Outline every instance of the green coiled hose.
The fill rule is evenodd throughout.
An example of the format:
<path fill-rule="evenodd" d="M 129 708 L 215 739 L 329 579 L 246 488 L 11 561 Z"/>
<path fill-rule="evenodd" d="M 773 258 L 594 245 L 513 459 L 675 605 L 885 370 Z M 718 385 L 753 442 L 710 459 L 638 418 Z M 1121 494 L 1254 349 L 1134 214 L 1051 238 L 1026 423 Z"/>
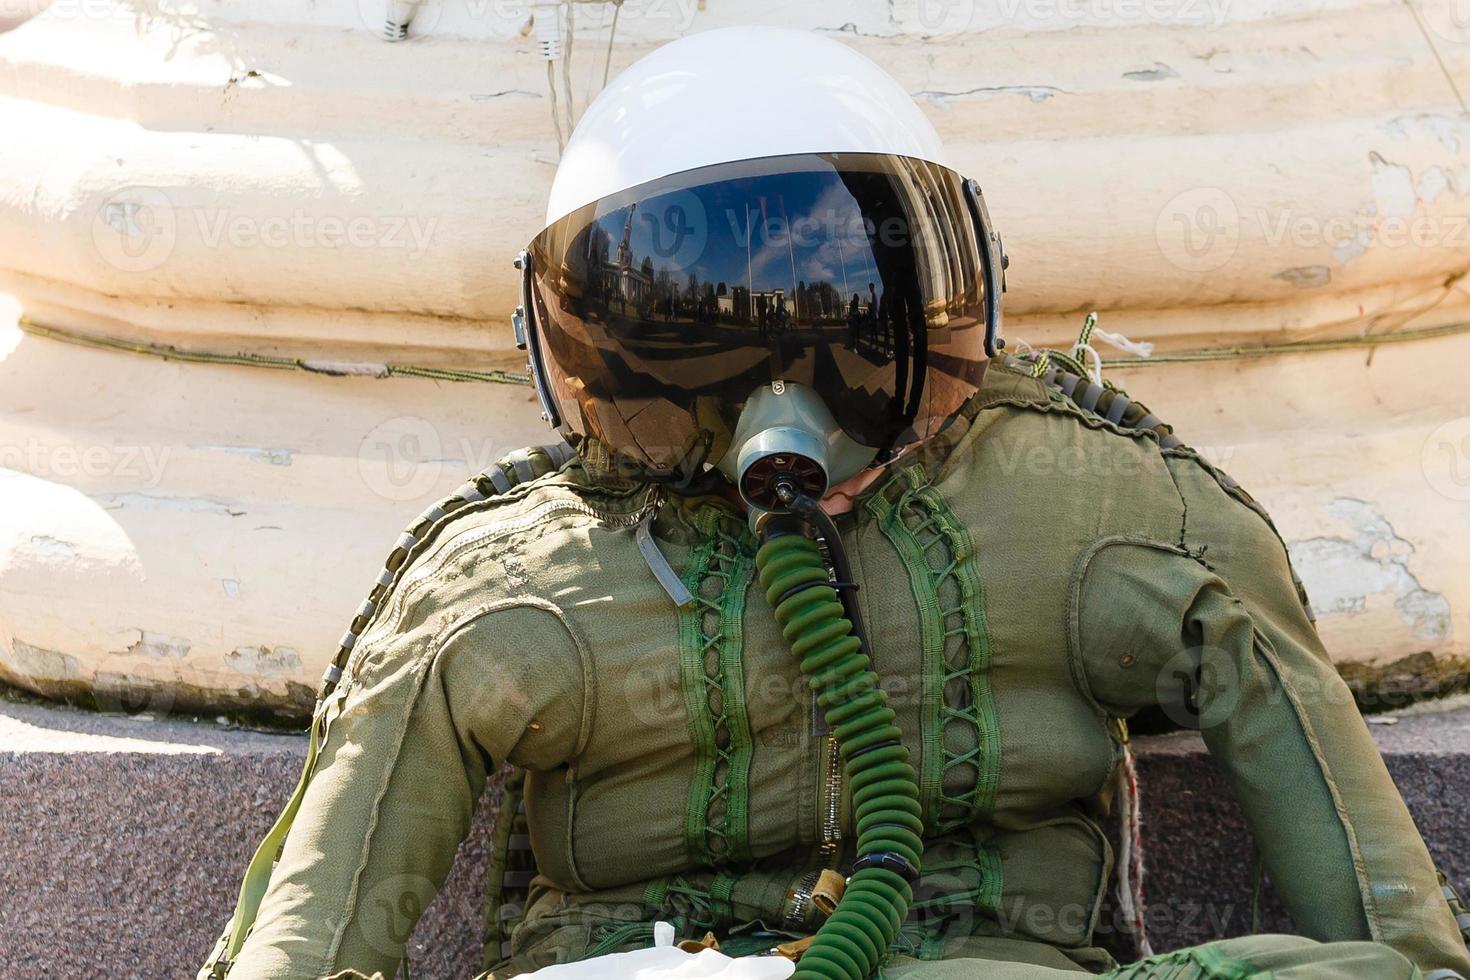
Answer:
<path fill-rule="evenodd" d="M 853 793 L 858 858 L 889 853 L 903 857 L 917 870 L 922 855 L 922 824 L 916 777 L 898 728 L 856 629 L 831 581 L 817 543 L 802 534 L 791 532 L 773 535 L 760 546 L 756 558 L 759 579 L 780 626 L 813 690 L 839 748 Z M 839 903 L 799 961 L 793 980 L 865 980 L 877 970 L 904 919 L 913 896 L 911 883 L 894 869 L 869 865 L 854 872 Z"/>

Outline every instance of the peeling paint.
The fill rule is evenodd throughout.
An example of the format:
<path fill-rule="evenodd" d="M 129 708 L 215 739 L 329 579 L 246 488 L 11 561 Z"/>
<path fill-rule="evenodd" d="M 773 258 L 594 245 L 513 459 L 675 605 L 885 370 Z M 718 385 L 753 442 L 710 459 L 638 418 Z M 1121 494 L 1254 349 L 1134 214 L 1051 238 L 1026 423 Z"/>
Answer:
<path fill-rule="evenodd" d="M 1470 689 L 1470 659 L 1453 656 L 1438 656 L 1428 651 L 1422 651 L 1382 664 L 1350 662 L 1337 665 L 1361 709 L 1368 711 L 1392 710 L 1424 700 L 1443 698 Z"/>
<path fill-rule="evenodd" d="M 284 693 L 274 684 L 268 687 L 251 682 L 228 688 L 215 685 L 204 687 L 178 680 L 166 682 L 130 674 L 103 671 L 83 679 L 79 677 L 55 681 L 35 680 L 24 675 L 12 674 L 0 663 L 0 676 L 20 689 L 78 707 L 104 712 L 175 714 L 202 713 L 218 716 L 222 710 L 228 712 L 228 721 L 250 726 L 296 731 L 309 717 L 315 698 L 315 688 L 290 679 L 283 681 Z"/>
<path fill-rule="evenodd" d="M 78 660 L 73 656 L 54 650 L 35 646 L 13 637 L 9 651 L 0 650 L 0 655 L 4 655 L 4 665 L 7 670 L 28 679 L 34 679 L 42 682 L 74 680 L 80 678 L 81 674 Z"/>
<path fill-rule="evenodd" d="M 98 495 L 95 500 L 106 510 L 126 509 L 140 511 L 171 511 L 197 513 L 212 512 L 233 517 L 241 516 L 247 512 L 222 499 L 207 497 L 175 497 L 133 492 Z"/>
<path fill-rule="evenodd" d="M 1401 620 L 1422 640 L 1444 641 L 1451 633 L 1451 607 L 1443 594 L 1424 589 L 1408 566 L 1415 549 L 1410 541 L 1397 535 L 1390 523 L 1367 501 L 1340 497 L 1329 504 L 1327 511 L 1350 527 L 1352 538 L 1322 537 L 1293 542 L 1289 547 L 1291 557 L 1319 613 L 1357 614 L 1365 610 L 1369 595 L 1383 594 L 1392 596 Z"/>
<path fill-rule="evenodd" d="M 1177 72 L 1165 63 L 1155 61 L 1153 68 L 1124 72 L 1122 78 L 1137 81 L 1156 81 L 1179 77 Z"/>
<path fill-rule="evenodd" d="M 299 671 L 302 665 L 299 653 L 292 647 L 240 646 L 225 655 L 226 664 L 242 674 L 265 678 L 285 676 Z"/>
<path fill-rule="evenodd" d="M 534 91 L 521 89 L 508 89 L 499 91 L 486 93 L 470 93 L 469 98 L 473 101 L 485 101 L 512 96 L 516 96 L 539 99 L 544 96 Z"/>
<path fill-rule="evenodd" d="M 1433 203 L 1441 194 L 1454 189 L 1454 176 L 1443 168 L 1436 166 L 1428 169 L 1420 177 L 1417 189 L 1419 198 L 1428 203 Z"/>
<path fill-rule="evenodd" d="M 1339 264 L 1345 264 L 1365 254 L 1370 241 L 1368 229 L 1360 229 L 1354 237 L 1344 239 L 1334 246 L 1333 253 L 1334 257 Z"/>
<path fill-rule="evenodd" d="M 191 449 L 242 456 L 250 460 L 280 466 L 291 466 L 295 450 L 281 447 L 262 447 L 196 444 L 189 444 Z"/>
<path fill-rule="evenodd" d="M 135 716 L 143 715 L 150 716 L 166 714 L 174 710 L 175 702 L 171 687 L 154 679 L 121 672 L 99 671 L 94 676 L 92 684 L 95 707 L 103 713 L 119 713 Z"/>
<path fill-rule="evenodd" d="M 1470 143 L 1470 121 L 1458 116 L 1432 113 L 1422 113 L 1396 117 L 1388 122 L 1385 127 L 1386 131 L 1396 139 L 1405 140 L 1409 139 L 1411 126 L 1420 128 L 1439 143 L 1448 152 L 1458 154 L 1462 146 Z"/>
<path fill-rule="evenodd" d="M 60 563 L 67 563 L 76 560 L 78 556 L 77 546 L 72 542 L 46 535 L 33 535 L 30 539 L 30 552 L 33 557 L 46 561 L 52 561 Z"/>
<path fill-rule="evenodd" d="M 1298 288 L 1313 288 L 1327 285 L 1331 279 L 1331 271 L 1328 267 L 1319 265 L 1288 268 L 1276 274 L 1273 278 L 1284 281 Z"/>
<path fill-rule="evenodd" d="M 1417 118 L 1427 131 L 1449 152 L 1458 153 L 1464 143 L 1470 142 L 1470 125 L 1462 118 L 1444 115 L 1424 115 Z"/>
<path fill-rule="evenodd" d="M 1406 221 L 1411 219 L 1416 209 L 1418 198 L 1411 170 L 1406 166 L 1391 163 L 1375 151 L 1368 153 L 1373 169 L 1371 183 L 1378 213 L 1381 217 Z"/>
<path fill-rule="evenodd" d="M 1063 90 L 1052 86 L 1036 85 L 1009 85 L 1005 86 L 985 86 L 959 91 L 923 90 L 911 93 L 912 98 L 925 100 L 943 109 L 951 109 L 950 100 L 973 95 L 994 94 L 1006 94 L 1023 95 L 1034 103 L 1043 102 L 1059 94 L 1068 94 Z"/>
<path fill-rule="evenodd" d="M 123 651 L 113 651 L 117 654 L 136 655 L 159 659 L 184 660 L 191 647 L 190 641 L 186 639 L 139 629 L 140 639 Z"/>
<path fill-rule="evenodd" d="M 221 582 L 222 589 L 227 597 L 233 599 L 238 598 L 240 594 L 240 584 L 237 580 L 231 579 L 222 579 Z"/>

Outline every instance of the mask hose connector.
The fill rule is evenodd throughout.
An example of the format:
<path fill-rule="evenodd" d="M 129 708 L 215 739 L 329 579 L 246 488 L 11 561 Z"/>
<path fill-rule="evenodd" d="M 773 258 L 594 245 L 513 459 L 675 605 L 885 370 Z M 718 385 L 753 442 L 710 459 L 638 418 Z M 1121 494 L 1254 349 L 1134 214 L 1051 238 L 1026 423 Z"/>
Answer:
<path fill-rule="evenodd" d="M 843 896 L 797 964 L 794 980 L 866 980 L 878 969 L 908 912 L 922 855 L 922 820 L 916 777 L 893 712 L 871 666 L 852 589 L 833 589 L 832 573 L 849 582 L 851 576 L 835 525 L 814 500 L 794 492 L 782 495 L 790 513 L 770 516 L 761 525 L 762 543 L 755 557 L 759 581 L 834 736 L 851 788 L 857 838 L 857 860 Z M 832 562 L 831 572 L 818 544 L 802 532 L 811 523 L 823 537 Z"/>

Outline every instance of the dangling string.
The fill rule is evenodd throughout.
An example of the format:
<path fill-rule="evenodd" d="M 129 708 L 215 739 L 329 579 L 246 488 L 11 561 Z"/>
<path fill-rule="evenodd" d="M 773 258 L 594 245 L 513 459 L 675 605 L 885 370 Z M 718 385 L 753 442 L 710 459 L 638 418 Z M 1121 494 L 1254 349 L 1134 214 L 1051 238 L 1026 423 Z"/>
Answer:
<path fill-rule="evenodd" d="M 1102 382 L 1102 359 L 1090 342 L 1098 320 L 1097 312 L 1093 311 L 1087 314 L 1077 341 L 1071 350 L 1071 354 L 1087 371 L 1090 381 L 1100 386 Z M 1089 361 L 1088 354 L 1092 355 Z"/>
<path fill-rule="evenodd" d="M 1127 738 L 1126 726 L 1120 720 L 1119 725 L 1123 733 L 1122 797 L 1121 802 L 1121 852 L 1118 864 L 1118 888 L 1119 902 L 1126 926 L 1134 938 L 1139 958 L 1147 958 L 1154 954 L 1147 935 L 1145 902 L 1143 890 L 1145 871 L 1141 834 L 1141 818 L 1140 793 L 1135 758 Z"/>
<path fill-rule="evenodd" d="M 1117 349 L 1145 359 L 1152 355 L 1155 346 L 1149 342 L 1136 342 L 1125 336 L 1098 328 L 1098 314 L 1093 310 L 1087 314 L 1077 341 L 1071 351 L 1072 356 L 1084 367 L 1093 383 L 1102 385 L 1102 358 L 1092 343 L 1093 336 Z"/>

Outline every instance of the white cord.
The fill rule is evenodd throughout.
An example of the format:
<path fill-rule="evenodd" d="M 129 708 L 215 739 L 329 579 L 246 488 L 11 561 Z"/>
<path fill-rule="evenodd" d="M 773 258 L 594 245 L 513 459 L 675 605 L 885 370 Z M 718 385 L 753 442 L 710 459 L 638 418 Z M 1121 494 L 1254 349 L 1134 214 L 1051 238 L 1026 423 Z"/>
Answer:
<path fill-rule="evenodd" d="M 554 62 L 548 60 L 546 63 L 549 101 L 550 111 L 559 153 L 565 149 L 565 139 L 562 132 L 562 128 L 557 106 L 555 70 Z"/>
<path fill-rule="evenodd" d="M 566 6 L 565 38 L 564 51 L 561 61 L 564 86 L 566 97 L 565 109 L 567 133 L 569 140 L 575 127 L 576 118 L 573 87 L 570 68 L 573 50 L 574 34 L 574 17 L 575 3 L 568 2 Z"/>
<path fill-rule="evenodd" d="M 562 55 L 560 0 L 535 0 L 532 5 L 533 28 L 534 36 L 539 44 L 542 57 L 546 62 L 553 62 L 561 59 Z"/>
<path fill-rule="evenodd" d="M 1106 342 L 1115 348 L 1142 358 L 1147 358 L 1151 356 L 1154 350 L 1154 344 L 1150 342 L 1140 342 L 1134 341 L 1123 335 L 1111 332 L 1095 327 L 1093 331 L 1093 336 Z"/>
<path fill-rule="evenodd" d="M 1125 741 L 1123 749 L 1120 851 L 1118 866 L 1118 898 L 1127 928 L 1134 938 L 1139 956 L 1145 959 L 1153 955 L 1153 949 L 1148 938 L 1143 888 L 1145 869 L 1142 850 L 1140 793 L 1135 760 L 1131 747 Z"/>
<path fill-rule="evenodd" d="M 1102 374 L 1103 360 L 1091 341 L 1095 337 L 1116 348 L 1141 358 L 1150 358 L 1155 346 L 1149 342 L 1135 342 L 1123 335 L 1110 332 L 1097 327 L 1098 316 L 1095 311 L 1087 314 L 1078 340 L 1070 353 L 1087 371 L 1090 381 L 1099 386 L 1103 384 Z"/>

